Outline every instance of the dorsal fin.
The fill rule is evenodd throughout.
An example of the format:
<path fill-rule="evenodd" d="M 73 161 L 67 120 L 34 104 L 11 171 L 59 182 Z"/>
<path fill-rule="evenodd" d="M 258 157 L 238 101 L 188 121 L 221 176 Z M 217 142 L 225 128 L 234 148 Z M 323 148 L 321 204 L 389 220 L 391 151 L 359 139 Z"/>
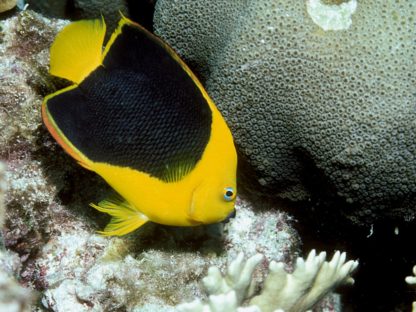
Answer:
<path fill-rule="evenodd" d="M 93 20 L 85 20 L 74 22 L 68 25 L 56 36 L 55 40 L 50 49 L 50 74 L 67 79 L 78 84 L 102 63 L 103 42 L 106 31 L 106 26 L 103 19 L 95 19 Z"/>

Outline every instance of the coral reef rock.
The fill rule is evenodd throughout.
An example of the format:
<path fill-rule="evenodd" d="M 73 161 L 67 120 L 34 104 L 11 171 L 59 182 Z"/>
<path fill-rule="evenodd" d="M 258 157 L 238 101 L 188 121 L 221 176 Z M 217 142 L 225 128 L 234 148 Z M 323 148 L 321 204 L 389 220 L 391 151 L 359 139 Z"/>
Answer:
<path fill-rule="evenodd" d="M 279 213 L 273 215 L 269 213 L 254 215 L 250 206 L 239 200 L 237 216 L 225 226 L 215 225 L 205 228 L 168 228 L 151 224 L 131 236 L 120 238 L 116 237 L 110 238 L 102 237 L 85 230 L 75 229 L 56 236 L 44 245 L 36 261 L 36 266 L 42 274 L 42 284 L 46 285 L 42 300 L 44 306 L 54 311 L 65 311 L 65 306 L 70 305 L 80 311 L 89 311 L 93 308 L 100 310 L 112 310 L 123 307 L 129 311 L 173 310 L 176 304 L 190 300 L 195 296 L 204 298 L 204 294 L 199 288 L 199 283 L 210 265 L 215 265 L 224 268 L 227 262 L 240 252 L 245 251 L 250 254 L 257 253 L 248 237 L 257 242 L 257 249 L 265 255 L 273 255 L 291 264 L 297 248 L 297 237 L 288 224 L 286 215 Z M 261 266 L 255 275 L 256 280 L 261 280 L 265 275 L 265 267 Z M 247 227 L 243 231 L 237 232 L 241 223 Z"/>
<path fill-rule="evenodd" d="M 21 286 L 16 279 L 20 274 L 22 266 L 21 261 L 18 255 L 10 251 L 4 250 L 3 240 L 0 232 L 0 311 L 15 312 L 29 312 L 31 304 L 34 299 L 33 293 L 28 289 Z M 0 231 L 3 226 L 5 208 L 4 205 L 4 194 L 6 190 L 5 175 L 5 165 L 0 160 Z"/>
<path fill-rule="evenodd" d="M 4 217 L 5 212 L 4 201 L 4 197 L 6 190 L 7 186 L 5 176 L 5 165 L 4 163 L 0 161 L 0 229 L 4 228 L 3 227 Z"/>
<path fill-rule="evenodd" d="M 106 21 L 108 29 L 107 34 L 107 39 L 109 34 L 111 34 L 116 27 L 120 18 L 121 14 L 128 15 L 128 12 L 126 4 L 124 0 L 74 0 L 72 1 L 66 1 L 70 3 L 71 9 L 67 14 L 66 18 L 70 17 L 72 19 L 88 19 L 104 17 Z"/>
<path fill-rule="evenodd" d="M 137 21 L 143 26 L 148 29 L 152 29 L 152 20 L 154 8 L 156 0 L 74 0 L 19 0 L 18 3 L 22 9 L 26 3 L 28 8 L 45 16 L 50 17 L 74 20 L 83 19 L 87 19 L 104 17 L 108 27 L 107 34 L 111 34 L 120 19 L 120 13 Z"/>
<path fill-rule="evenodd" d="M 104 16 L 106 20 L 110 19 L 118 21 L 121 13 L 126 14 L 127 10 L 126 4 L 124 0 L 117 0 L 113 1 L 107 0 L 44 0 L 42 1 L 30 0 L 25 1 L 29 4 L 29 8 L 46 16 L 50 16 L 58 18 L 73 18 L 77 19 L 84 18 L 99 18 L 100 16 Z"/>
<path fill-rule="evenodd" d="M 415 217 L 416 178 L 416 115 L 415 20 L 416 4 L 412 1 L 325 1 L 319 0 L 297 1 L 248 1 L 158 0 L 155 13 L 155 31 L 176 49 L 199 75 L 207 89 L 230 125 L 241 154 L 255 170 L 257 178 L 251 180 L 265 193 L 293 200 L 299 200 L 336 195 L 334 200 L 343 206 L 353 221 L 371 223 L 376 218 L 385 216 L 411 219 Z"/>
<path fill-rule="evenodd" d="M 30 307 L 34 299 L 32 292 L 28 289 L 23 287 L 17 282 L 15 277 L 19 274 L 21 267 L 20 259 L 17 255 L 11 252 L 0 250 L 0 311 L 15 312 L 30 312 Z"/>

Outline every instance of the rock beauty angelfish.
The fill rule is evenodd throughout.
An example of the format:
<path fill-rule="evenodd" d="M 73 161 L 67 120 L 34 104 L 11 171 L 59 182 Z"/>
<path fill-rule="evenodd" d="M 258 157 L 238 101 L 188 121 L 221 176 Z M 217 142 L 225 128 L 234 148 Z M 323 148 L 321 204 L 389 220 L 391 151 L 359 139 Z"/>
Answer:
<path fill-rule="evenodd" d="M 106 27 L 103 19 L 77 21 L 67 25 L 57 36 L 50 50 L 50 74 L 72 81 L 72 85 L 45 97 L 42 107 L 42 115 L 44 123 L 51 134 L 64 150 L 86 168 L 97 173 L 120 195 L 120 199 L 109 199 L 90 206 L 113 217 L 104 230 L 98 232 L 104 235 L 124 235 L 138 228 L 148 221 L 167 225 L 186 226 L 215 223 L 221 221 L 234 212 L 234 205 L 236 194 L 236 178 L 237 156 L 231 133 L 225 121 L 197 78 L 175 52 L 163 41 L 136 23 L 122 16 L 118 26 L 103 49 Z"/>

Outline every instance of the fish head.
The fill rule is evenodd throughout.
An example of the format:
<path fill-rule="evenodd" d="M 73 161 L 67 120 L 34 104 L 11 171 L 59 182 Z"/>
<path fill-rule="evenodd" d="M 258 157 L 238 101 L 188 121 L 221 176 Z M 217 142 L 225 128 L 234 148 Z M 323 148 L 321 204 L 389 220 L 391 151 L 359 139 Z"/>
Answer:
<path fill-rule="evenodd" d="M 237 190 L 235 180 L 230 179 L 227 181 L 217 181 L 217 182 L 210 180 L 205 181 L 196 187 L 193 192 L 190 207 L 188 213 L 189 218 L 194 222 L 198 223 L 207 224 L 216 223 L 225 220 L 226 218 L 234 213 Z"/>

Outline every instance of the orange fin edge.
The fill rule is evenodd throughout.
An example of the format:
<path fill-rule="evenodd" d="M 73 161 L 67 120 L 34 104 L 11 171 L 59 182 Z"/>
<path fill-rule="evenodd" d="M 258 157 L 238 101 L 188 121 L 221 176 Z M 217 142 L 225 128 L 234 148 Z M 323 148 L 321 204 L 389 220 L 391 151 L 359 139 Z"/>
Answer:
<path fill-rule="evenodd" d="M 92 170 L 90 165 L 91 161 L 86 157 L 77 149 L 71 143 L 59 129 L 52 117 L 49 113 L 47 109 L 47 101 L 51 98 L 57 95 L 73 89 L 78 85 L 73 85 L 46 96 L 42 104 L 41 110 L 42 116 L 43 121 L 46 127 L 52 136 L 57 142 L 64 150 L 68 154 L 73 158 L 83 167 L 89 170 Z"/>

